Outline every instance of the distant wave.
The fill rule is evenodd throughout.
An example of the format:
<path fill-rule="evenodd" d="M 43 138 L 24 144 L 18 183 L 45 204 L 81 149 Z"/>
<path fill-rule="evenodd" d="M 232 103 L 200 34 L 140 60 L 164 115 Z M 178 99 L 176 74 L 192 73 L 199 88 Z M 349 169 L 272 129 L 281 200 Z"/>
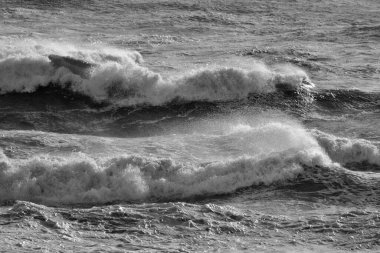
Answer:
<path fill-rule="evenodd" d="M 143 104 L 154 105 L 161 105 L 175 100 L 184 101 L 223 101 L 247 98 L 249 94 L 270 92 L 278 90 L 285 91 L 296 91 L 300 89 L 313 87 L 306 73 L 300 69 L 289 65 L 270 67 L 260 64 L 254 64 L 250 70 L 230 67 L 202 69 L 187 73 L 183 73 L 176 77 L 163 78 L 160 74 L 156 73 L 141 65 L 142 59 L 141 55 L 136 52 L 103 47 L 93 48 L 82 48 L 71 45 L 42 42 L 29 45 L 21 43 L 2 52 L 0 64 L 0 94 L 12 93 L 33 92 L 40 87 L 51 85 L 59 86 L 88 96 L 97 101 L 109 101 L 127 106 Z M 92 63 L 94 67 L 90 71 L 88 78 L 83 78 L 76 69 L 70 69 L 67 64 L 61 67 L 53 66 L 47 58 L 52 54 L 66 56 Z"/>

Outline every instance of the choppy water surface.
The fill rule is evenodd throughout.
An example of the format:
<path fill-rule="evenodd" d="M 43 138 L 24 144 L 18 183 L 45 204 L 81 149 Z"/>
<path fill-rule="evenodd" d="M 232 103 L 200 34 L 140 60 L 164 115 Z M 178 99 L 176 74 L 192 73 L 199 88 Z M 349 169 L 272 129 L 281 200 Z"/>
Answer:
<path fill-rule="evenodd" d="M 189 252 L 193 251 L 262 252 L 376 252 L 380 250 L 380 151 L 380 47 L 380 3 L 373 1 L 239 1 L 1 1 L 0 6 L 0 197 L 1 251 L 98 251 Z"/>

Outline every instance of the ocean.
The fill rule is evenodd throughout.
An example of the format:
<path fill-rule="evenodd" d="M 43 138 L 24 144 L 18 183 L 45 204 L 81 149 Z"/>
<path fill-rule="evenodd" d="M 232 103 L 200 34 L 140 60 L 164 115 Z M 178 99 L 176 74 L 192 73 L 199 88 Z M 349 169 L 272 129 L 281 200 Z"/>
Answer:
<path fill-rule="evenodd" d="M 0 0 L 0 252 L 334 252 L 380 252 L 380 2 L 376 0 L 317 0 L 235 0 Z"/>

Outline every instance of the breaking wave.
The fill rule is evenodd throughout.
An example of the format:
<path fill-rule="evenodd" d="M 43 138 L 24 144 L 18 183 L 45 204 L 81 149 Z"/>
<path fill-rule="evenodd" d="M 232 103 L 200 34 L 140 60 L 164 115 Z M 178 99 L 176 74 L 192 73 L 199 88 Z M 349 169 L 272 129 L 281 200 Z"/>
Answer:
<path fill-rule="evenodd" d="M 210 133 L 206 132 L 190 135 L 161 137 L 154 141 L 160 148 L 161 155 L 139 151 L 137 156 L 131 151 L 139 148 L 139 140 L 131 140 L 123 144 L 122 153 L 98 158 L 82 153 L 70 153 L 65 156 L 42 155 L 38 154 L 27 159 L 11 158 L 2 153 L 0 159 L 0 200 L 24 200 L 47 203 L 103 203 L 114 201 L 172 200 L 232 193 L 240 188 L 253 186 L 278 184 L 293 179 L 303 172 L 304 166 L 333 166 L 332 162 L 314 138 L 303 128 L 295 124 L 274 122 L 252 126 L 248 124 L 226 125 L 216 124 L 220 129 L 215 129 Z M 165 147 L 166 138 L 175 139 L 179 146 Z M 18 138 L 29 139 L 26 132 Z M 192 149 L 188 149 L 193 146 L 194 137 L 198 145 Z M 126 149 L 125 145 L 132 146 L 132 150 Z M 170 153 L 169 157 L 165 155 L 166 148 Z M 144 150 L 146 144 L 141 139 Z M 173 148 L 179 152 L 173 154 Z M 188 160 L 193 156 L 199 158 Z M 199 157 L 209 157 L 205 160 Z"/>
<path fill-rule="evenodd" d="M 117 201 L 168 201 L 211 196 L 232 193 L 241 188 L 272 185 L 277 186 L 283 185 L 291 189 L 298 187 L 307 188 L 311 191 L 323 184 L 328 192 L 330 187 L 335 187 L 336 176 L 340 174 L 338 182 L 345 187 L 349 187 L 351 179 L 356 185 L 361 183 L 357 175 L 350 176 L 350 171 L 342 167 L 351 162 L 362 162 L 371 163 L 379 167 L 379 152 L 375 144 L 365 140 L 341 138 L 316 130 L 308 131 L 296 124 L 281 122 L 268 122 L 256 125 L 241 123 L 232 125 L 214 124 L 221 129 L 214 129 L 211 133 L 205 132 L 195 135 L 161 137 L 153 141 L 165 152 L 166 148 L 160 147 L 166 143 L 166 138 L 175 138 L 180 146 L 169 148 L 170 156 L 140 152 L 136 155 L 127 150 L 111 156 L 93 156 L 81 152 L 62 155 L 37 154 L 33 157 L 23 159 L 15 157 L 11 158 L 3 152 L 0 153 L 0 201 L 21 200 L 50 204 L 101 204 Z M 201 156 L 207 156 L 206 161 L 185 159 L 189 156 L 197 156 L 197 149 Z M 122 144 L 138 149 L 140 140 L 134 140 L 129 144 Z M 197 146 L 189 150 L 187 142 L 194 143 L 194 137 Z M 19 137 L 29 139 L 26 131 Z M 178 154 L 172 154 L 172 148 L 178 149 Z M 186 150 L 180 150 L 181 146 L 186 146 Z"/>
<path fill-rule="evenodd" d="M 353 139 L 341 137 L 337 137 L 333 135 L 325 133 L 316 129 L 311 132 L 318 142 L 324 149 L 332 160 L 340 163 L 344 165 L 350 163 L 359 163 L 364 162 L 378 166 L 378 169 L 380 169 L 380 153 L 378 147 L 373 143 L 369 141 L 361 139 Z"/>
<path fill-rule="evenodd" d="M 263 159 L 252 157 L 242 157 L 229 161 L 195 165 L 178 163 L 170 159 L 154 159 L 135 156 L 120 156 L 101 162 L 85 156 L 78 158 L 34 158 L 16 166 L 13 162 L 3 156 L 0 166 L 0 180 L 1 184 L 0 195 L 0 200 L 25 200 L 48 203 L 104 203 L 112 201 L 136 201 L 150 199 L 174 200 L 198 196 L 207 196 L 234 192 L 237 189 L 254 185 L 266 185 L 291 179 L 303 171 L 302 164 L 324 164 L 326 159 L 321 153 L 298 152 L 294 154 L 282 153 Z"/>
<path fill-rule="evenodd" d="M 152 71 L 142 65 L 143 60 L 138 52 L 98 46 L 80 47 L 68 44 L 60 44 L 48 42 L 19 42 L 12 46 L 3 45 L 3 50 L 0 56 L 0 93 L 4 94 L 12 92 L 33 92 L 40 87 L 53 85 L 68 89 L 88 96 L 97 101 L 110 101 L 128 106 L 141 104 L 160 105 L 176 100 L 183 101 L 219 101 L 243 99 L 252 93 L 259 93 L 272 92 L 277 90 L 286 91 L 296 91 L 300 89 L 313 87 L 306 73 L 297 67 L 291 66 L 279 66 L 269 67 L 262 64 L 253 64 L 250 69 L 243 69 L 228 67 L 205 68 L 176 76 L 166 77 Z"/>

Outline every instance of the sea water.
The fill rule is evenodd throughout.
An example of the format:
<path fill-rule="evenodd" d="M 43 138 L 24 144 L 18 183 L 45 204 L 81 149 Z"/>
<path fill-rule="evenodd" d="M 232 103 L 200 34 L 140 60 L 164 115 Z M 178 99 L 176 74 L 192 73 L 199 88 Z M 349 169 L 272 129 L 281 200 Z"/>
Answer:
<path fill-rule="evenodd" d="M 9 252 L 79 252 L 194 252 L 376 252 L 380 250 L 380 61 L 380 3 L 374 0 L 322 1 L 175 0 L 171 1 L 123 0 L 50 1 L 46 0 L 20 1 L 0 0 L 0 249 Z"/>

